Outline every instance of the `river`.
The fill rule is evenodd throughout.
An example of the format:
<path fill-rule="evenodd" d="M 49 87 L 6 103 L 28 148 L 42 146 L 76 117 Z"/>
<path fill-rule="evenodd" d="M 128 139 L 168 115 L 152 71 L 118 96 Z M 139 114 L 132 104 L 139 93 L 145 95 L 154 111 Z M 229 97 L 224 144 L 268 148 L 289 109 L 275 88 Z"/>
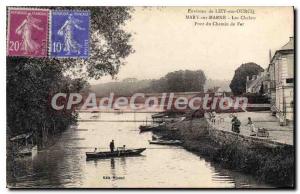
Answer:
<path fill-rule="evenodd" d="M 69 128 L 59 137 L 54 145 L 46 150 L 40 151 L 34 156 L 16 160 L 15 164 L 16 178 L 8 178 L 8 182 L 11 187 L 36 188 L 40 187 L 47 188 L 122 188 L 126 187 L 135 188 L 174 188 L 172 187 L 184 188 L 188 187 L 195 188 L 252 188 L 267 187 L 269 186 L 258 182 L 252 177 L 238 172 L 225 169 L 215 164 L 180 147 L 155 145 L 149 145 L 148 141 L 152 136 L 151 132 L 139 133 L 138 126 L 142 123 L 136 122 L 115 122 L 118 120 L 144 120 L 152 116 L 147 113 L 126 113 L 122 114 L 108 113 L 101 113 L 99 119 L 107 122 L 79 122 L 78 126 Z M 93 151 L 95 147 L 101 150 L 108 150 L 109 143 L 113 138 L 116 146 L 121 146 L 126 145 L 127 148 L 135 148 L 146 147 L 147 149 L 139 157 L 116 158 L 112 159 L 86 160 L 85 152 L 89 151 Z M 81 119 L 88 119 L 93 115 L 90 113 L 80 113 Z"/>

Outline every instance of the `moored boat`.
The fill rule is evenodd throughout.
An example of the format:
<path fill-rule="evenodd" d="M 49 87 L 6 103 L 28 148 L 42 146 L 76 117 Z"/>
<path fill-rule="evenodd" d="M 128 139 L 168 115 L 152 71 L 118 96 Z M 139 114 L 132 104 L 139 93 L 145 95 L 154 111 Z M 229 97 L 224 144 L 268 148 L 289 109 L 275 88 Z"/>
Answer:
<path fill-rule="evenodd" d="M 37 153 L 37 144 L 36 146 L 33 142 L 33 133 L 31 132 L 29 133 L 27 133 L 15 136 L 15 137 L 10 138 L 11 143 L 12 141 L 13 153 L 17 156 L 23 157 L 28 156 L 35 156 Z"/>
<path fill-rule="evenodd" d="M 140 132 L 153 131 L 158 131 L 165 130 L 166 128 L 165 124 L 164 122 L 160 124 L 146 125 L 142 125 L 139 127 L 140 131 Z"/>
<path fill-rule="evenodd" d="M 116 157 L 127 157 L 140 155 L 146 148 L 137 148 L 139 149 L 134 149 L 120 150 L 112 152 L 108 151 L 104 152 L 86 152 L 86 155 L 87 159 L 102 159 Z"/>
<path fill-rule="evenodd" d="M 166 122 L 172 123 L 184 120 L 185 118 L 186 117 L 178 116 L 168 116 L 167 113 L 159 113 L 152 115 L 152 118 L 153 122 L 157 123 L 161 123 Z"/>
<path fill-rule="evenodd" d="M 183 143 L 182 141 L 178 140 L 151 140 L 153 141 L 149 140 L 150 145 L 151 144 L 166 145 L 182 145 Z"/>
<path fill-rule="evenodd" d="M 142 132 L 150 131 L 158 129 L 159 125 L 148 125 L 150 126 L 145 125 L 141 125 L 139 128 L 141 133 Z"/>
<path fill-rule="evenodd" d="M 22 148 L 18 150 L 17 155 L 20 156 L 35 156 L 37 153 L 37 145 L 33 146 L 32 145 L 28 145 L 28 146 Z"/>
<path fill-rule="evenodd" d="M 156 135 L 157 134 L 152 134 L 152 140 L 157 140 L 162 139 L 162 136 Z"/>
<path fill-rule="evenodd" d="M 99 117 L 99 115 L 94 115 L 89 118 L 91 119 L 98 119 Z"/>

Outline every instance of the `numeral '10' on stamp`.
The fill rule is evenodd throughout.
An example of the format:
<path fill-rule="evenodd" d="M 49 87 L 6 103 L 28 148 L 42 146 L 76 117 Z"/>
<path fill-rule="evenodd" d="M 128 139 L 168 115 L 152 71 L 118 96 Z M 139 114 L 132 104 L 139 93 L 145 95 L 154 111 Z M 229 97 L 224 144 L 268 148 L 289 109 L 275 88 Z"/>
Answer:
<path fill-rule="evenodd" d="M 50 41 L 50 57 L 69 57 L 88 58 L 89 54 L 89 39 L 90 17 L 90 11 L 58 10 L 57 10 L 51 12 L 51 27 L 50 34 L 51 32 Z"/>

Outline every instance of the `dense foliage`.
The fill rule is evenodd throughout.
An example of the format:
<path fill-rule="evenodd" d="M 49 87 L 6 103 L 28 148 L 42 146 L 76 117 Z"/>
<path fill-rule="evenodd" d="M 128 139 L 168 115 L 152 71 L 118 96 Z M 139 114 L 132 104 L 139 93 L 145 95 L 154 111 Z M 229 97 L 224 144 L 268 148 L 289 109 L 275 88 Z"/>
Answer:
<path fill-rule="evenodd" d="M 58 112 L 51 109 L 50 102 L 51 95 L 58 92 L 70 93 L 71 92 L 76 92 L 82 89 L 87 83 L 81 79 L 71 79 L 63 75 L 62 66 L 54 60 L 48 61 L 47 59 L 44 63 L 42 59 L 37 60 L 25 58 L 7 58 L 7 124 L 10 134 L 14 135 L 27 132 L 34 132 L 37 138 L 42 136 L 42 134 L 55 134 L 76 121 L 76 114 L 69 111 Z"/>
<path fill-rule="evenodd" d="M 233 78 L 230 84 L 230 87 L 234 95 L 240 95 L 246 92 L 246 84 L 247 76 L 251 77 L 250 78 L 254 75 L 258 75 L 260 71 L 261 72 L 265 70 L 260 66 L 255 63 L 250 62 L 252 63 L 247 63 L 243 64 L 235 70 L 235 73 Z"/>
<path fill-rule="evenodd" d="M 206 80 L 205 73 L 201 70 L 194 71 L 184 70 L 186 71 L 180 70 L 182 71 L 177 71 L 171 72 L 167 74 L 163 77 L 159 79 L 145 80 L 139 80 L 135 78 L 127 78 L 121 81 L 117 82 L 111 82 L 94 85 L 90 87 L 90 91 L 95 92 L 98 96 L 108 96 L 112 91 L 115 95 L 122 96 L 128 96 L 132 95 L 137 92 L 148 93 L 176 92 L 203 92 Z M 213 84 L 213 81 L 210 81 L 211 85 Z"/>
<path fill-rule="evenodd" d="M 58 92 L 62 92 L 66 93 L 73 92 L 79 92 L 82 88 L 86 87 L 86 80 L 92 78 L 97 79 L 104 75 L 109 75 L 113 76 L 118 73 L 120 66 L 124 64 L 123 59 L 133 52 L 132 48 L 129 42 L 131 35 L 121 28 L 130 17 L 131 8 L 125 7 L 78 7 L 78 9 L 91 10 L 91 17 L 90 58 L 86 60 L 80 59 L 31 58 L 19 57 L 7 57 L 7 124 L 8 134 L 12 136 L 27 132 L 34 132 L 38 142 L 43 137 L 50 135 L 54 135 L 76 121 L 76 114 L 70 111 L 66 111 L 58 112 L 51 109 L 50 102 L 50 96 Z M 53 7 L 49 9 L 72 9 L 69 7 Z"/>
<path fill-rule="evenodd" d="M 203 71 L 201 70 L 194 71 L 186 70 L 185 71 L 181 70 L 179 71 L 171 72 L 162 78 L 158 80 L 153 81 L 149 89 L 153 91 L 154 92 L 203 92 L 204 90 L 204 86 L 206 81 L 206 77 Z"/>

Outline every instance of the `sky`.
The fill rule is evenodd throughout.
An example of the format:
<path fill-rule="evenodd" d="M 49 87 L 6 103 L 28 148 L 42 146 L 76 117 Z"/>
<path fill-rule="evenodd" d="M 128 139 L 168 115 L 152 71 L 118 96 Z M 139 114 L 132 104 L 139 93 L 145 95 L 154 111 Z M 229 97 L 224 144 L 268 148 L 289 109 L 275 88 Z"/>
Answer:
<path fill-rule="evenodd" d="M 208 78 L 213 79 L 222 79 L 231 80 L 234 74 L 234 70 L 239 67 L 242 63 L 254 62 L 260 65 L 264 68 L 268 67 L 269 57 L 269 50 L 273 54 L 278 49 L 289 41 L 289 37 L 293 36 L 293 11 L 292 7 L 253 7 L 255 14 L 232 14 L 226 16 L 229 17 L 232 15 L 239 17 L 243 15 L 247 16 L 256 17 L 252 20 L 237 20 L 245 24 L 242 26 L 195 26 L 195 22 L 199 22 L 204 21 L 199 19 L 192 20 L 186 19 L 186 15 L 196 15 L 200 16 L 219 15 L 225 15 L 213 13 L 211 14 L 188 13 L 188 9 L 199 11 L 204 10 L 207 12 L 211 9 L 215 11 L 216 7 L 156 7 L 148 8 L 136 7 L 131 19 L 124 28 L 129 32 L 133 34 L 131 43 L 135 52 L 125 59 L 126 65 L 121 68 L 116 80 L 121 80 L 125 78 L 132 77 L 140 79 L 157 79 L 172 71 L 181 70 L 195 70 L 202 69 Z M 91 84 L 103 83 L 112 81 L 111 76 L 106 76 L 98 80 L 91 80 Z M 236 7 L 224 8 L 228 10 L 236 10 Z M 215 20 L 219 22 L 222 20 Z"/>

